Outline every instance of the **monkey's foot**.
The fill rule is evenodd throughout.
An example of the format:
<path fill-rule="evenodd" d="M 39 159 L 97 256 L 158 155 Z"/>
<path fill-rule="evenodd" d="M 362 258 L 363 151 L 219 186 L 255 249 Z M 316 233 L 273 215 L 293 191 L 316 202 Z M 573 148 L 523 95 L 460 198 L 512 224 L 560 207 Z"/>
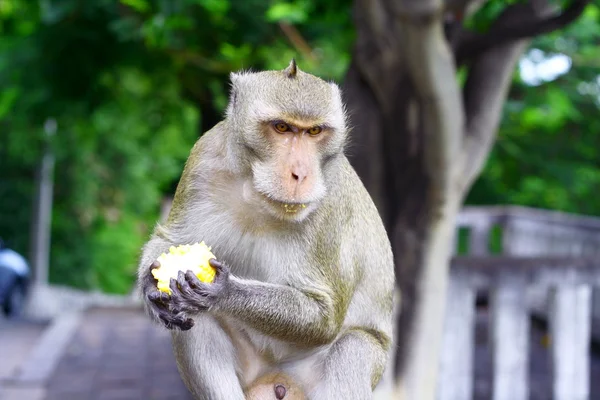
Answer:
<path fill-rule="evenodd" d="M 252 383 L 246 393 L 246 400 L 307 400 L 302 390 L 288 375 L 279 372 L 264 375 Z"/>

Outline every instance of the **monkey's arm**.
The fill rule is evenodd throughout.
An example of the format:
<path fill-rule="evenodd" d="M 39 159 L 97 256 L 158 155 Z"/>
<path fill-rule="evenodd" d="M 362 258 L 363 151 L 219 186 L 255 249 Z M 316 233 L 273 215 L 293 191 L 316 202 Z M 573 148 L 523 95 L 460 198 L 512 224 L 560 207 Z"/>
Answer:
<path fill-rule="evenodd" d="M 339 332 L 343 318 L 336 318 L 336 308 L 330 296 L 321 290 L 306 290 L 302 291 L 293 287 L 248 280 L 232 277 L 230 281 L 230 286 L 221 298 L 217 300 L 215 311 L 227 315 L 232 316 L 265 334 L 279 339 L 306 345 L 323 345 L 331 342 Z"/>
<path fill-rule="evenodd" d="M 272 337 L 294 343 L 312 346 L 327 344 L 334 340 L 340 330 L 346 310 L 346 302 L 334 303 L 334 297 L 343 298 L 342 296 L 334 296 L 332 290 L 324 287 L 302 290 L 289 286 L 244 279 L 230 275 L 227 266 L 213 259 L 211 263 L 217 270 L 217 275 L 213 283 L 207 284 L 199 281 L 192 272 L 180 273 L 178 279 L 171 282 L 172 295 L 171 300 L 176 308 L 189 309 L 196 307 L 198 311 L 208 308 L 212 312 L 233 317 Z"/>

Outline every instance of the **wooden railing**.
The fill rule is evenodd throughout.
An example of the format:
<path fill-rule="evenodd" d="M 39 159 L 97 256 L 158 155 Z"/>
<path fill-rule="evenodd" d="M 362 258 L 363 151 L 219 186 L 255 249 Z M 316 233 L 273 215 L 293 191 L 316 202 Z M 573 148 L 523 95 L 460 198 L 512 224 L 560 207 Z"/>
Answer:
<path fill-rule="evenodd" d="M 577 217 L 558 213 L 512 207 L 493 207 L 489 208 L 465 208 L 458 221 L 457 247 L 463 254 L 453 258 L 449 285 L 443 347 L 440 362 L 439 400 L 471 400 L 474 396 L 474 335 L 476 311 L 475 305 L 477 294 L 485 294 L 489 300 L 490 320 L 489 332 L 492 351 L 492 400 L 529 400 L 529 368 L 530 318 L 533 313 L 547 320 L 549 327 L 553 400 L 588 400 L 590 392 L 589 360 L 592 325 L 600 325 L 600 238 L 600 219 Z M 461 228 L 468 228 L 469 232 L 460 237 Z"/>

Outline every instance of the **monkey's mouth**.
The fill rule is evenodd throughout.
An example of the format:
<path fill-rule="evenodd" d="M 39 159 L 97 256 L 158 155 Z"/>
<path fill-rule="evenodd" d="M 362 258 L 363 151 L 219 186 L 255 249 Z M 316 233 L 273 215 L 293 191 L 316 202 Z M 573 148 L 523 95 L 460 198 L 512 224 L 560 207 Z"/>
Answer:
<path fill-rule="evenodd" d="M 280 203 L 285 213 L 296 213 L 301 210 L 306 208 L 308 206 L 304 203 Z"/>
<path fill-rule="evenodd" d="M 307 203 L 293 202 L 289 202 L 277 200 L 265 196 L 265 198 L 270 205 L 275 208 L 281 210 L 287 214 L 295 214 L 307 208 L 309 204 Z"/>

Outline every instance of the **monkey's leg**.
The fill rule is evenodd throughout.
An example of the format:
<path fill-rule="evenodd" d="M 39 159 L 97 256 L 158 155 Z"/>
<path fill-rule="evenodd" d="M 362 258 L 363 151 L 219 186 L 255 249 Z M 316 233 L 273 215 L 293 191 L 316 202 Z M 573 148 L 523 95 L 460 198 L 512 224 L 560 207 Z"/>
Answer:
<path fill-rule="evenodd" d="M 195 323 L 193 328 L 187 331 L 172 331 L 174 353 L 181 376 L 185 384 L 196 400 L 244 400 L 245 398 L 240 382 L 236 373 L 237 363 L 236 351 L 231 339 L 219 324 L 215 318 L 208 314 L 200 314 L 194 317 Z"/>
<path fill-rule="evenodd" d="M 351 400 L 363 400 L 372 399 L 374 388 L 381 378 L 386 362 L 387 355 L 382 343 L 369 333 L 361 330 L 351 330 L 338 339 L 332 346 L 325 358 L 323 366 L 323 377 L 311 392 L 309 398 L 313 400 L 334 400 L 338 399 Z"/>

